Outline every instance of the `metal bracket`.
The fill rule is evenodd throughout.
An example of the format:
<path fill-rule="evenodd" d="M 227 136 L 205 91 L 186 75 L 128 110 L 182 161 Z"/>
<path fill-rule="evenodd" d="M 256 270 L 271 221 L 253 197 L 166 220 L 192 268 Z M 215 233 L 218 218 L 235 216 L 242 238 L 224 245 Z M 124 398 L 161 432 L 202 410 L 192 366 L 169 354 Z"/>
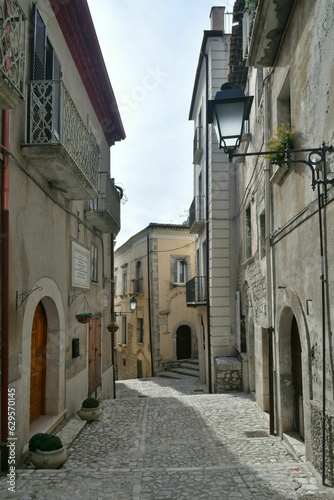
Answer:
<path fill-rule="evenodd" d="M 20 295 L 16 290 L 16 309 L 19 309 L 24 302 L 28 297 L 29 295 L 38 290 L 42 290 L 44 288 L 37 286 L 30 290 L 22 293 Z"/>

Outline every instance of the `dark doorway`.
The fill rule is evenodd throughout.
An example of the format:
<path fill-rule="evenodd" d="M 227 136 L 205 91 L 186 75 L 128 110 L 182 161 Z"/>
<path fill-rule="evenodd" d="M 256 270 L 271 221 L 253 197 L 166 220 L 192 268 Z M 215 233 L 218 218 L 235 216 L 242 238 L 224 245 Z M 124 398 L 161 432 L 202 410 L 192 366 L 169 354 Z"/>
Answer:
<path fill-rule="evenodd" d="M 303 406 L 303 398 L 302 375 L 301 347 L 298 326 L 295 317 L 293 317 L 291 328 L 291 347 L 292 369 L 293 397 L 294 419 L 294 430 L 298 432 L 303 439 L 304 437 L 304 429 Z"/>
<path fill-rule="evenodd" d="M 182 325 L 177 329 L 176 336 L 176 341 L 177 359 L 187 359 L 191 358 L 191 332 L 190 328 L 186 325 Z"/>

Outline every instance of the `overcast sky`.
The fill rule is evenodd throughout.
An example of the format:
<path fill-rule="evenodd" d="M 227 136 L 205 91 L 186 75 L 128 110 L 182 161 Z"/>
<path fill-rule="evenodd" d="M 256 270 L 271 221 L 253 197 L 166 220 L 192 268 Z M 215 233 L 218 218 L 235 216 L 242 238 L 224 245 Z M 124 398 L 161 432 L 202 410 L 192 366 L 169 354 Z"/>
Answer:
<path fill-rule="evenodd" d="M 227 6 L 227 11 L 232 12 L 234 0 L 113 0 L 88 0 L 95 27 L 126 133 L 126 139 L 111 148 L 111 168 L 116 184 L 123 187 L 126 201 L 121 207 L 121 231 L 117 237 L 118 247 L 133 235 L 145 228 L 150 222 L 182 224 L 187 218 L 187 213 L 193 198 L 193 176 L 192 153 L 194 129 L 188 118 L 196 68 L 204 30 L 210 30 L 210 12 L 212 6 Z"/>

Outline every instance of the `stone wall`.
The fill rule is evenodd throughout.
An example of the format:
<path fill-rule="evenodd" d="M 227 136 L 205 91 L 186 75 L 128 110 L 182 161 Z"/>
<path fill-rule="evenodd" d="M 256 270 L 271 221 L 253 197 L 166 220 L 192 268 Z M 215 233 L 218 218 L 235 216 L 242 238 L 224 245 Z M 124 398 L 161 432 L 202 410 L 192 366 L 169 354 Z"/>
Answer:
<path fill-rule="evenodd" d="M 319 473 L 322 474 L 323 466 L 323 435 L 322 437 L 323 428 L 322 409 L 319 404 L 312 401 L 310 406 L 311 410 L 311 443 L 313 455 L 312 463 Z M 334 415 L 328 415 L 327 413 L 326 418 L 325 438 L 326 446 L 326 468 L 325 466 L 326 479 L 329 483 L 329 485 L 333 487 L 334 483 L 334 421 Z"/>
<path fill-rule="evenodd" d="M 222 393 L 238 391 L 242 391 L 242 366 L 241 362 L 237 358 L 231 357 L 216 357 L 215 360 L 215 370 L 216 376 L 214 385 L 215 393 Z"/>

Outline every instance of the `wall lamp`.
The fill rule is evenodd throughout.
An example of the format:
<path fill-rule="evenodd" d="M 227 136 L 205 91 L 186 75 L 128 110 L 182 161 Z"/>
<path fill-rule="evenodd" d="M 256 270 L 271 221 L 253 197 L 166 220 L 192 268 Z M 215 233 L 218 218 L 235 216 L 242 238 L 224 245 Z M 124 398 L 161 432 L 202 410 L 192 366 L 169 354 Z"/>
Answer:
<path fill-rule="evenodd" d="M 120 316 L 126 314 L 132 313 L 136 310 L 137 306 L 137 301 L 135 297 L 133 295 L 130 299 L 129 303 L 130 307 L 130 311 L 113 312 L 115 316 Z"/>

